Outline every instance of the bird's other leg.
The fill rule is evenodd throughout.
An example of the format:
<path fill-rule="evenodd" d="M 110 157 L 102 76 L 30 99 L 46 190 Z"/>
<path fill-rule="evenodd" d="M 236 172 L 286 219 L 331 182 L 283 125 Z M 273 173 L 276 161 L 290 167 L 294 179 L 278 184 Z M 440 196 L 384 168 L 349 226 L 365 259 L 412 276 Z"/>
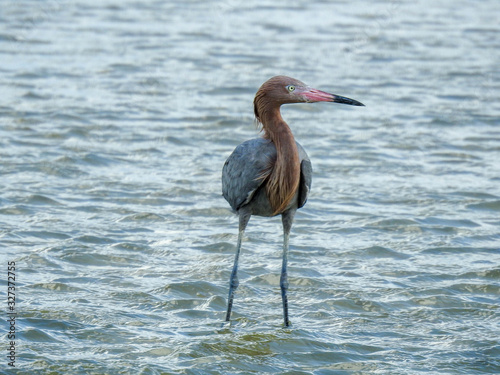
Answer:
<path fill-rule="evenodd" d="M 250 218 L 251 214 L 243 209 L 239 211 L 239 230 L 235 258 L 233 267 L 230 278 L 227 311 L 225 321 L 228 322 L 230 321 L 231 312 L 234 298 L 234 293 L 237 288 L 239 284 L 238 276 L 237 276 L 239 256 L 240 254 L 242 241 L 246 227 Z"/>
<path fill-rule="evenodd" d="M 284 324 L 287 328 L 290 324 L 288 312 L 288 300 L 287 295 L 288 285 L 287 268 L 289 245 L 289 236 L 293 221 L 294 216 L 296 210 L 292 209 L 282 214 L 282 220 L 284 236 L 283 245 L 283 257 L 281 274 L 280 281 L 281 293 L 282 295 L 283 309 Z"/>

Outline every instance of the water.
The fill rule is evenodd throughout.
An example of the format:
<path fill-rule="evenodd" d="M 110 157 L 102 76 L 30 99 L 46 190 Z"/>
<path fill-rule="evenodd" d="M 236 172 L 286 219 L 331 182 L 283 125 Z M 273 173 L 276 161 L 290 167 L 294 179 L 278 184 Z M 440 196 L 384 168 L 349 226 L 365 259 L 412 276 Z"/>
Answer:
<path fill-rule="evenodd" d="M 4 349 L 0 371 L 21 374 L 424 374 L 500 374 L 500 76 L 499 1 L 392 1 L 334 3 L 297 0 L 284 5 L 269 1 L 234 1 L 133 2 L 5 1 L 0 12 L 0 125 L 0 239 L 3 280 L 7 280 L 7 261 L 16 261 L 16 371 L 10 371 Z M 252 218 L 244 242 L 232 327 L 221 330 L 238 223 L 220 193 L 221 165 L 236 145 L 258 134 L 253 125 L 252 99 L 261 82 L 274 75 L 287 74 L 318 88 L 362 101 L 365 109 L 324 103 L 286 106 L 282 113 L 313 161 L 313 190 L 306 207 L 298 212 L 291 239 L 290 270 L 290 299 L 291 329 L 282 328 L 279 276 L 282 238 L 280 219 Z M 2 332 L 8 332 L 6 286 L 2 287 Z M 2 348 L 8 346 L 7 334 L 2 335 Z"/>

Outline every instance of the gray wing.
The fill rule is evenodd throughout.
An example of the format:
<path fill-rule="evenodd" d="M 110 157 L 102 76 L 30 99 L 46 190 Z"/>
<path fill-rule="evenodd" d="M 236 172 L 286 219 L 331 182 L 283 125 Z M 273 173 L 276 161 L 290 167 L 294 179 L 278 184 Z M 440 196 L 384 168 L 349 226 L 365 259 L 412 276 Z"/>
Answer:
<path fill-rule="evenodd" d="M 224 198 L 228 201 L 232 209 L 236 211 L 242 206 L 249 203 L 258 189 L 264 181 L 264 179 L 258 178 L 276 161 L 276 149 L 274 144 L 269 140 L 261 138 L 257 138 L 245 142 L 239 145 L 225 162 L 222 172 L 222 190 Z M 312 177 L 312 166 L 307 154 L 301 145 L 297 143 L 299 158 L 301 161 L 301 176 L 299 188 L 298 208 L 303 207 L 307 200 L 311 187 Z"/>
<path fill-rule="evenodd" d="M 298 209 L 304 206 L 306 202 L 311 188 L 312 180 L 312 165 L 309 158 L 307 154 L 301 145 L 297 143 L 299 154 L 299 158 L 301 161 L 301 176 L 299 188 L 299 194 Z"/>
<path fill-rule="evenodd" d="M 250 202 L 255 193 L 264 181 L 260 176 L 273 163 L 276 158 L 276 149 L 273 143 L 269 140 L 261 138 L 245 141 L 236 148 L 226 161 L 222 171 L 222 190 L 224 198 L 228 201 L 232 209 L 236 211 L 242 206 Z"/>

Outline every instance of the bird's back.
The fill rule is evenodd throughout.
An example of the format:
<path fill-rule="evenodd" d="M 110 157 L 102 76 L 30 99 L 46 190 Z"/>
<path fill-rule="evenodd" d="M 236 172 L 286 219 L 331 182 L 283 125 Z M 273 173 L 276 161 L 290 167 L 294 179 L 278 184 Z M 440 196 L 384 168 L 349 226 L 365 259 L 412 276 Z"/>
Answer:
<path fill-rule="evenodd" d="M 247 141 L 237 146 L 224 165 L 222 173 L 222 190 L 224 198 L 227 200 L 233 210 L 237 211 L 244 206 L 253 203 L 260 208 L 253 213 L 264 216 L 271 216 L 271 209 L 265 195 L 264 189 L 260 189 L 265 182 L 263 175 L 275 163 L 277 155 L 276 147 L 272 141 L 262 138 L 255 138 Z M 312 167 L 309 159 L 303 147 L 298 143 L 297 144 L 301 166 L 301 176 L 297 198 L 294 203 L 299 208 L 305 204 L 311 186 L 312 174 Z"/>

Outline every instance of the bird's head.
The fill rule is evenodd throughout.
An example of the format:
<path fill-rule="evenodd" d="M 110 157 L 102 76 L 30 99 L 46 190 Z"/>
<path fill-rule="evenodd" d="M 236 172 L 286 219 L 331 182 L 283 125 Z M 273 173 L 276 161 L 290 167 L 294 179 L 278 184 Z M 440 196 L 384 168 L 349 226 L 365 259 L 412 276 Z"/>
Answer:
<path fill-rule="evenodd" d="M 254 110 L 257 120 L 261 122 L 262 114 L 267 108 L 274 107 L 278 107 L 283 104 L 294 103 L 300 103 L 304 102 L 308 103 L 321 102 L 333 102 L 357 106 L 365 106 L 361 102 L 345 97 L 328 93 L 317 89 L 312 88 L 297 79 L 285 76 L 275 76 L 266 81 L 259 89 L 254 100 Z"/>

